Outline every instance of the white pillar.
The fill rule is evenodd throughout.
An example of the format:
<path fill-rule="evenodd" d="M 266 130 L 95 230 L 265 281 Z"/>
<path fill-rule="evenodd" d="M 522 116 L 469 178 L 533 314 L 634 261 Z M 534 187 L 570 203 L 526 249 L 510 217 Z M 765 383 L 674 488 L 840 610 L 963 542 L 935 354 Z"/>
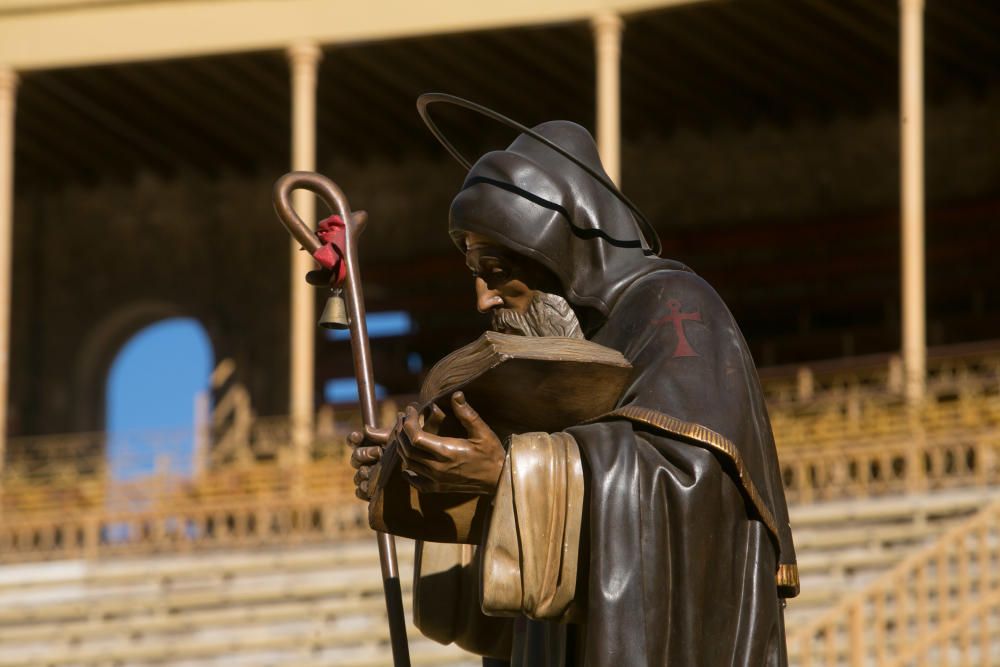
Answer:
<path fill-rule="evenodd" d="M 311 438 L 314 404 L 314 371 L 316 322 L 314 289 L 304 281 L 306 273 L 316 267 L 312 259 L 293 239 L 291 246 L 290 378 L 289 382 L 290 398 L 291 439 L 296 461 L 303 462 Z M 322 54 L 319 46 L 314 43 L 300 43 L 290 47 L 287 51 L 291 72 L 292 97 L 291 150 L 292 170 L 315 171 L 316 119 L 316 92 L 318 64 Z M 293 207 L 307 224 L 315 226 L 315 196 L 307 191 L 298 189 L 293 195 Z"/>
<path fill-rule="evenodd" d="M 595 15 L 592 20 L 595 42 L 596 70 L 596 128 L 598 148 L 604 168 L 614 183 L 620 185 L 620 69 L 621 39 L 624 23 L 619 15 L 611 11 L 606 11 Z"/>
<path fill-rule="evenodd" d="M 924 209 L 925 205 L 924 180 L 923 10 L 924 0 L 900 0 L 901 15 L 900 30 L 901 141 L 901 255 L 902 311 L 902 342 L 906 397 L 911 404 L 918 404 L 924 397 L 926 378 L 926 318 Z"/>
<path fill-rule="evenodd" d="M 14 145 L 14 121 L 16 101 L 17 73 L 9 68 L 0 68 L 0 472 L 4 466 L 6 449 L 9 366 L 11 293 L 12 287 L 13 203 Z"/>

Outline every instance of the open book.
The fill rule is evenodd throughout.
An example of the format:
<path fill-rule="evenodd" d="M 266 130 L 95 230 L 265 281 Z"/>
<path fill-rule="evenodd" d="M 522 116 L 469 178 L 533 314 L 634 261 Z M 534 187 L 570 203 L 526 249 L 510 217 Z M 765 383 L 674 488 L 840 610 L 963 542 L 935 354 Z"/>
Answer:
<path fill-rule="evenodd" d="M 446 356 L 430 370 L 419 395 L 424 414 L 433 402 L 447 414 L 438 432 L 452 437 L 465 437 L 465 430 L 451 412 L 450 396 L 454 391 L 463 390 L 468 402 L 502 440 L 511 434 L 537 431 L 556 432 L 614 409 L 632 372 L 629 362 L 617 351 L 582 339 L 549 337 L 527 337 L 488 332 L 475 341 Z M 420 493 L 407 482 L 395 445 L 388 445 L 375 471 L 368 519 L 374 529 L 406 537 L 439 542 L 478 543 L 490 501 L 486 496 L 457 493 Z"/>

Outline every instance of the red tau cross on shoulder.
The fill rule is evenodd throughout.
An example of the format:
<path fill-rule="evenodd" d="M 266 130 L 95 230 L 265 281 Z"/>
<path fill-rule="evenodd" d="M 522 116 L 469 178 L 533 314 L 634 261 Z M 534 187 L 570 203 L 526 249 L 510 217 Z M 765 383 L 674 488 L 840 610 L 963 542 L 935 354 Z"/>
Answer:
<path fill-rule="evenodd" d="M 678 339 L 677 345 L 672 357 L 696 357 L 700 355 L 691 347 L 686 338 L 683 325 L 686 320 L 701 322 L 701 315 L 699 311 L 684 314 L 681 310 L 681 303 L 676 299 L 671 299 L 667 303 L 670 312 L 667 316 L 655 321 L 654 324 L 664 324 L 670 321 L 673 325 Z"/>

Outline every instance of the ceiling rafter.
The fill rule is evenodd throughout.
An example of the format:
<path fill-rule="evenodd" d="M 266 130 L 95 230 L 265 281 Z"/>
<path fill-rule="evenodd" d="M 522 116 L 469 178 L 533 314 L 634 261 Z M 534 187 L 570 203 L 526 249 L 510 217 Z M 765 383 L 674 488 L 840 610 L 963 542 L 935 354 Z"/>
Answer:
<path fill-rule="evenodd" d="M 693 31 L 688 11 L 678 12 L 675 20 L 658 16 L 647 24 L 652 35 L 658 41 L 674 45 L 690 57 L 691 73 L 698 76 L 699 84 L 710 90 L 710 95 L 719 101 L 716 108 L 729 109 L 740 109 L 748 112 L 735 122 L 740 125 L 746 125 L 754 122 L 759 114 L 757 92 L 747 80 L 733 73 L 732 66 L 723 53 L 717 50 L 714 44 L 707 44 Z"/>
<path fill-rule="evenodd" d="M 569 99 L 578 100 L 586 104 L 587 116 L 583 124 L 594 123 L 596 91 L 596 59 L 594 53 L 594 43 L 591 33 L 582 26 L 567 26 L 561 29 L 548 31 L 544 38 L 534 40 L 533 45 L 542 57 L 537 60 L 543 68 L 547 62 L 558 62 L 561 71 L 567 72 L 569 84 L 564 82 L 563 87 Z"/>
<path fill-rule="evenodd" d="M 405 110 L 399 106 L 400 100 L 408 97 L 408 91 L 412 85 L 405 72 L 399 69 L 405 65 L 394 66 L 386 61 L 393 55 L 390 51 L 374 57 L 369 53 L 354 49 L 346 49 L 340 52 L 340 57 L 344 59 L 352 74 L 367 84 L 371 88 L 366 91 L 368 109 L 378 109 L 378 131 L 381 138 L 395 145 L 406 145 L 408 138 L 406 132 L 400 130 L 413 120 L 404 112 L 409 110 L 409 106 Z M 356 149 L 359 153 L 364 145 L 358 144 L 360 148 Z"/>
<path fill-rule="evenodd" d="M 219 77 L 202 67 L 200 63 L 188 61 L 185 66 L 173 72 L 161 71 L 162 80 L 174 89 L 194 94 L 200 102 L 197 106 L 186 104 L 185 114 L 199 135 L 215 135 L 213 142 L 222 153 L 223 160 L 243 170 L 259 156 L 255 149 L 263 126 L 254 113 L 247 113 L 248 108 L 255 112 L 254 96 L 245 90 L 231 85 L 231 81 Z"/>
<path fill-rule="evenodd" d="M 898 62 L 898 55 L 897 44 L 895 39 L 896 33 L 888 30 L 881 30 L 860 18 L 867 13 L 863 11 L 858 11 L 856 4 L 854 8 L 849 9 L 845 7 L 846 3 L 821 0 L 811 0 L 802 4 L 802 10 L 810 10 L 841 28 L 866 44 L 881 56 L 880 60 L 890 63 Z"/>
<path fill-rule="evenodd" d="M 81 112 L 58 91 L 65 87 L 51 82 L 62 73 L 52 72 L 38 72 L 26 77 L 22 85 L 23 91 L 18 116 L 24 116 L 26 106 L 35 121 L 39 121 L 37 135 L 42 136 L 49 134 L 57 141 L 60 153 L 72 155 L 75 163 L 79 166 L 82 180 L 92 182 L 100 179 L 101 172 L 119 175 L 125 171 L 132 172 L 143 163 L 142 155 L 131 145 L 118 139 L 100 144 L 102 129 L 86 114 Z M 28 106 L 31 94 L 37 102 L 32 106 Z"/>
<path fill-rule="evenodd" d="M 169 172 L 171 167 L 179 162 L 177 154 L 166 145 L 153 141 L 144 133 L 136 129 L 135 125 L 123 116 L 107 108 L 70 84 L 63 81 L 57 76 L 39 77 L 38 84 L 46 93 L 75 109 L 78 113 L 94 122 L 94 127 L 107 134 L 124 141 L 141 157 L 140 162 L 147 164 L 160 172 Z"/>
<path fill-rule="evenodd" d="M 595 71 L 581 72 L 581 68 L 572 66 L 563 59 L 546 59 L 538 55 L 544 50 L 541 46 L 548 38 L 548 31 L 537 30 L 525 30 L 523 35 L 512 31 L 498 31 L 484 35 L 487 40 L 492 41 L 503 61 L 509 64 L 516 73 L 543 76 L 564 92 L 567 88 L 578 88 L 577 82 L 582 79 L 593 81 Z M 554 96 L 558 98 L 565 97 L 563 92 Z"/>
<path fill-rule="evenodd" d="M 348 74 L 341 70 L 325 66 L 321 69 L 318 85 L 316 101 L 317 135 L 317 161 L 318 167 L 333 159 L 362 160 L 364 155 L 364 129 L 372 120 L 372 108 L 352 73 Z"/>
<path fill-rule="evenodd" d="M 85 172 L 93 159 L 93 153 L 85 150 L 81 142 L 68 141 L 58 132 L 54 132 L 51 128 L 60 126 L 62 122 L 59 108 L 44 103 L 41 93 L 33 84 L 34 74 L 26 77 L 19 90 L 21 108 L 38 109 L 37 113 L 19 113 L 16 117 L 15 146 L 17 163 L 14 176 L 21 181 L 30 180 L 24 178 L 28 175 L 19 168 L 27 159 L 43 163 L 53 162 L 61 166 L 53 172 L 43 172 L 41 183 L 51 182 L 54 174 L 64 173 L 77 174 Z"/>
<path fill-rule="evenodd" d="M 793 62 L 809 76 L 814 76 L 822 71 L 822 79 L 831 79 L 839 92 L 838 103 L 846 102 L 853 108 L 857 108 L 857 103 L 870 98 L 869 92 L 862 80 L 870 61 L 865 59 L 857 50 L 851 48 L 816 21 L 793 11 L 777 11 L 768 14 L 766 22 L 758 12 L 743 12 L 739 16 L 762 35 L 767 34 L 769 30 L 779 34 L 796 34 L 798 39 L 784 40 L 784 47 L 789 49 Z M 826 110 L 832 113 L 836 103 Z"/>
<path fill-rule="evenodd" d="M 282 157 L 275 157 L 275 163 L 290 164 L 291 98 L 291 83 L 286 60 L 278 52 L 249 56 L 231 56 L 220 62 L 215 67 L 221 72 L 226 71 L 246 84 L 250 95 L 263 100 L 262 104 L 267 108 L 276 141 L 272 138 L 271 150 Z M 318 113 L 317 120 L 321 120 Z"/>
<path fill-rule="evenodd" d="M 747 0 L 709 3 L 628 15 L 621 48 L 622 135 L 633 142 L 686 127 L 708 132 L 718 128 L 745 129 L 759 122 L 829 120 L 845 114 L 894 112 L 898 102 L 898 11 L 894 0 Z M 18 187 L 128 179 L 145 166 L 164 173 L 192 167 L 213 175 L 229 171 L 256 173 L 288 165 L 291 97 L 289 67 L 281 49 L 268 51 L 84 69 L 25 72 L 18 98 Z M 421 125 L 412 107 L 416 94 L 432 89 L 460 94 L 530 124 L 559 116 L 594 126 L 595 67 L 592 35 L 585 17 L 569 23 L 439 35 L 329 47 L 319 70 L 317 129 L 320 161 L 334 156 L 362 162 L 374 157 L 441 156 L 441 149 Z M 926 6 L 927 90 L 932 106 L 959 97 L 981 97 L 1000 86 L 1000 41 L 989 38 L 1000 29 L 1000 5 L 970 0 L 935 0 Z M 443 108 L 437 113 L 449 135 L 465 153 L 503 145 L 513 137 L 509 130 L 471 114 Z"/>
<path fill-rule="evenodd" d="M 152 71 L 137 71 L 133 68 L 95 68 L 86 82 L 88 90 L 106 104 L 118 106 L 124 115 L 137 125 L 137 131 L 156 136 L 156 124 L 150 121 L 160 116 L 170 127 L 170 144 L 176 158 L 170 169 L 175 170 L 185 165 L 204 173 L 203 166 L 218 162 L 218 154 L 213 149 L 220 145 L 219 138 L 209 132 L 197 122 L 191 105 L 180 102 L 170 92 L 170 86 L 160 76 L 159 67 Z"/>
<path fill-rule="evenodd" d="M 366 97 L 365 88 L 366 82 L 343 57 L 351 48 L 325 50 L 319 69 L 316 94 L 317 114 L 317 160 L 324 161 L 333 157 L 359 160 L 364 153 L 364 139 L 356 128 L 364 128 L 376 115 Z"/>
<path fill-rule="evenodd" d="M 241 124 L 247 132 L 255 132 L 254 141 L 263 144 L 262 152 L 272 154 L 279 145 L 286 148 L 288 143 L 287 130 L 289 119 L 288 109 L 273 104 L 269 96 L 260 94 L 252 87 L 245 85 L 240 74 L 233 66 L 233 58 L 212 58 L 199 62 L 198 68 L 207 84 L 219 89 L 220 94 L 216 95 L 217 102 L 223 110 L 236 108 L 239 116 L 245 120 Z M 255 58 L 250 67 L 259 67 L 263 64 Z M 232 114 L 221 115 L 225 120 Z"/>
<path fill-rule="evenodd" d="M 15 154 L 15 177 L 29 176 L 29 180 L 42 181 L 53 178 L 61 180 L 73 174 L 75 165 L 69 164 L 64 160 L 59 158 L 58 141 L 52 135 L 43 132 L 35 133 L 24 131 L 16 131 Z"/>
<path fill-rule="evenodd" d="M 663 123 L 665 114 L 671 122 L 670 129 L 683 121 L 703 131 L 707 131 L 718 112 L 712 100 L 707 96 L 682 73 L 684 66 L 668 56 L 672 55 L 668 50 L 666 62 L 660 67 L 654 67 L 650 50 L 658 50 L 654 40 L 635 38 L 623 47 L 622 85 L 623 95 L 622 108 L 623 116 L 630 116 L 639 109 L 645 109 L 645 115 L 655 115 L 658 119 L 661 131 L 668 128 Z M 640 124 L 623 123 L 624 136 L 632 136 L 636 132 L 631 128 L 649 125 L 647 121 Z M 673 100 L 679 104 L 670 104 Z"/>
<path fill-rule="evenodd" d="M 759 64 L 765 73 L 773 73 L 779 77 L 782 85 L 791 86 L 790 90 L 782 92 L 784 97 L 791 97 L 795 105 L 805 92 L 814 113 L 825 116 L 843 94 L 842 89 L 854 87 L 843 74 L 839 63 L 834 64 L 821 59 L 815 60 L 816 66 L 811 68 L 806 65 L 809 61 L 804 50 L 805 41 L 796 40 L 782 41 L 773 39 L 773 35 L 754 12 L 727 11 L 718 13 L 717 20 L 721 28 L 730 28 L 729 32 L 739 36 L 727 43 L 733 48 L 737 60 L 745 67 L 752 67 L 754 62 Z M 786 22 L 792 12 L 780 13 Z M 837 86 L 831 86 L 826 82 L 835 82 Z M 800 31 L 804 21 L 799 21 Z"/>
<path fill-rule="evenodd" d="M 726 26 L 732 26 L 730 7 L 718 6 L 709 11 L 692 13 L 689 19 L 692 32 L 699 35 L 705 42 L 712 45 L 725 43 L 727 48 L 723 58 L 713 54 L 713 61 L 726 66 L 719 67 L 732 79 L 745 81 L 747 87 L 758 100 L 758 104 L 764 103 L 781 124 L 787 124 L 794 116 L 794 107 L 801 102 L 801 94 L 787 94 L 788 78 L 794 76 L 757 43 L 751 44 L 739 30 L 729 30 Z"/>
<path fill-rule="evenodd" d="M 434 91 L 454 94 L 514 116 L 517 121 L 528 122 L 519 116 L 519 110 L 516 105 L 519 97 L 511 95 L 511 88 L 502 84 L 518 80 L 518 69 L 507 59 L 501 57 L 495 45 L 484 40 L 487 33 L 477 33 L 463 37 L 453 36 L 448 41 L 455 40 L 459 48 L 465 47 L 464 53 L 446 52 L 442 57 L 450 69 L 455 59 L 465 59 L 470 67 L 457 81 L 453 79 L 449 90 L 441 90 L 442 82 L 448 79 L 447 70 L 437 70 L 424 59 L 414 58 L 409 61 L 420 81 L 427 83 L 418 89 L 414 89 L 414 93 Z M 450 136 L 476 137 L 476 150 L 480 150 L 487 141 L 495 138 L 501 127 L 474 114 L 462 112 L 448 114 L 452 109 L 446 107 L 435 111 L 449 115 L 437 117 L 445 122 L 444 131 Z M 425 136 L 429 136 L 414 111 L 412 121 Z M 465 152 L 460 144 L 459 150 Z"/>
<path fill-rule="evenodd" d="M 972 75 L 979 83 L 989 79 L 988 54 L 990 49 L 996 49 L 997 35 L 989 33 L 962 11 L 942 11 L 925 14 L 925 40 L 930 56 L 925 58 L 929 76 L 933 74 L 940 58 L 950 67 Z M 935 84 L 949 84 L 951 77 L 936 78 Z"/>

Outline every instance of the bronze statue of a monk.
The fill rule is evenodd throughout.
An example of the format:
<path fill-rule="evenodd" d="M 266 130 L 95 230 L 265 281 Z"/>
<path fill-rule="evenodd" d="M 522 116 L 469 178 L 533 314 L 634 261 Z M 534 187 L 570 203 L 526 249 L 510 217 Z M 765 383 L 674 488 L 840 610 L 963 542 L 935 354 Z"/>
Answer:
<path fill-rule="evenodd" d="M 479 311 L 491 313 L 494 330 L 528 336 L 582 337 L 622 353 L 633 369 L 614 409 L 556 433 L 517 433 L 502 441 L 459 393 L 450 407 L 469 433 L 465 438 L 435 435 L 436 413 L 422 416 L 412 406 L 389 433 L 352 434 L 358 496 L 368 499 L 370 473 L 387 441 L 397 446 L 411 485 L 426 493 L 462 491 L 492 498 L 492 514 L 478 546 L 422 544 L 416 586 L 417 625 L 435 639 L 454 641 L 495 661 L 489 664 L 747 667 L 786 665 L 782 600 L 799 592 L 795 556 L 773 438 L 753 361 L 732 315 L 712 287 L 683 264 L 656 256 L 653 243 L 621 195 L 591 173 L 604 174 L 592 136 L 577 124 L 555 120 L 533 130 L 576 160 L 523 133 L 505 150 L 486 153 L 471 168 L 450 209 L 450 233 L 472 271 Z"/>

